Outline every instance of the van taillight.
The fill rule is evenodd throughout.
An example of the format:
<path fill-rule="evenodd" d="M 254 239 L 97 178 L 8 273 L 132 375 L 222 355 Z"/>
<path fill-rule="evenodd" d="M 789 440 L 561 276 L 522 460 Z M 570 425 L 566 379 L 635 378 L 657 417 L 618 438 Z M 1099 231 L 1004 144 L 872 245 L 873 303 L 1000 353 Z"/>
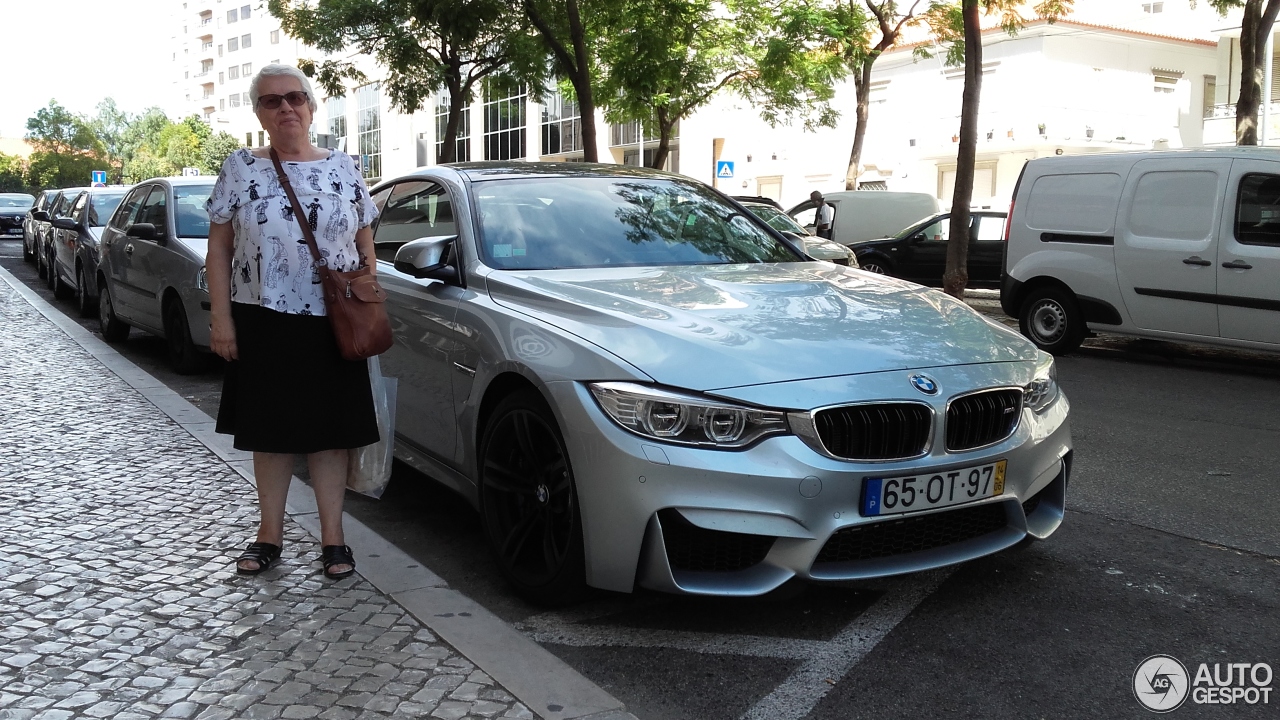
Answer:
<path fill-rule="evenodd" d="M 1010 238 L 1012 220 L 1014 212 L 1015 201 L 1011 201 L 1006 219 L 1006 224 L 1005 224 L 1003 240 L 1007 244 Z"/>

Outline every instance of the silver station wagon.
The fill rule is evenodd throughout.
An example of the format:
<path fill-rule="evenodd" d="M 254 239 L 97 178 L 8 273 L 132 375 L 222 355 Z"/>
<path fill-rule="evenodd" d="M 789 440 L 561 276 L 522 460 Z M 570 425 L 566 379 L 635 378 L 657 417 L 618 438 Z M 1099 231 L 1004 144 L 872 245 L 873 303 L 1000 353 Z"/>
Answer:
<path fill-rule="evenodd" d="M 793 578 L 830 582 L 906 573 L 970 560 L 1055 531 L 1061 522 L 1072 453 L 1067 400 L 1056 385 L 1053 359 L 1017 334 L 934 289 L 802 257 L 775 230 L 706 186 L 681 176 L 615 166 L 533 163 L 426 167 L 373 189 L 381 214 L 374 237 L 396 343 L 382 358 L 384 374 L 399 378 L 396 455 L 473 502 L 504 574 L 522 596 L 541 604 L 569 601 L 585 586 L 628 592 L 639 586 L 670 592 L 742 596 L 766 593 Z"/>

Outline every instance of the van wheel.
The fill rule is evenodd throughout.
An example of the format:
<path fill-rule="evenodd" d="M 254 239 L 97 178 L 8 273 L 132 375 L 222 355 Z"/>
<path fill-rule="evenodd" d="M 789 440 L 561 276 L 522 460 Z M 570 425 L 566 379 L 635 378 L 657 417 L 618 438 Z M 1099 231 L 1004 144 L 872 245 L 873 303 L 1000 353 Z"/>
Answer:
<path fill-rule="evenodd" d="M 580 510 L 566 446 L 550 408 L 536 391 L 526 390 L 507 396 L 495 409 L 485 427 L 479 449 L 480 481 L 480 512 L 483 528 L 505 578 L 523 598 L 535 604 L 553 606 L 574 602 L 585 592 L 585 562 Z"/>
<path fill-rule="evenodd" d="M 163 312 L 163 320 L 170 360 L 176 372 L 183 375 L 197 374 L 205 368 L 207 359 L 204 353 L 200 352 L 193 343 L 183 303 L 175 297 L 165 305 Z"/>
<path fill-rule="evenodd" d="M 100 331 L 107 342 L 117 342 L 124 341 L 128 336 L 131 327 L 116 316 L 106 282 L 100 282 L 98 300 L 98 312 Z"/>
<path fill-rule="evenodd" d="M 1084 319 L 1071 293 L 1055 287 L 1044 287 L 1032 291 L 1023 303 L 1020 318 L 1020 331 L 1042 350 L 1055 355 L 1067 354 L 1078 348 L 1085 337 L 1086 329 Z"/>

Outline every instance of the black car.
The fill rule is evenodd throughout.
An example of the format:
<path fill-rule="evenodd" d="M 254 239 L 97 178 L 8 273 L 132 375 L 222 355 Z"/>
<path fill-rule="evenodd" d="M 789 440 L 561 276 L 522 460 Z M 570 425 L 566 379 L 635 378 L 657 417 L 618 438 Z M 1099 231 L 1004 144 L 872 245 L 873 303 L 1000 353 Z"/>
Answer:
<path fill-rule="evenodd" d="M 37 223 L 35 243 L 36 260 L 39 276 L 45 280 L 51 290 L 55 289 L 55 276 L 52 272 L 54 227 L 51 220 L 67 216 L 72 205 L 87 188 L 80 187 L 59 190 L 46 211 L 33 213 Z"/>
<path fill-rule="evenodd" d="M 0 193 L 0 236 L 22 236 L 24 221 L 29 210 L 35 202 L 35 197 L 22 193 Z"/>
<path fill-rule="evenodd" d="M 927 285 L 940 286 L 946 265 L 946 257 L 950 228 L 950 213 L 941 213 L 925 219 L 905 229 L 893 237 L 857 243 L 851 246 L 862 269 L 905 279 Z M 1001 277 L 1004 229 L 1007 212 L 975 211 L 971 215 L 968 267 L 970 284 L 998 286 Z"/>
<path fill-rule="evenodd" d="M 81 194 L 72 205 L 67 216 L 52 219 L 53 256 L 51 267 L 55 298 L 64 299 L 74 293 L 77 297 L 81 317 L 91 317 L 96 309 L 97 297 L 96 277 L 99 260 L 98 243 L 103 229 L 128 190 L 124 187 L 92 188 Z"/>

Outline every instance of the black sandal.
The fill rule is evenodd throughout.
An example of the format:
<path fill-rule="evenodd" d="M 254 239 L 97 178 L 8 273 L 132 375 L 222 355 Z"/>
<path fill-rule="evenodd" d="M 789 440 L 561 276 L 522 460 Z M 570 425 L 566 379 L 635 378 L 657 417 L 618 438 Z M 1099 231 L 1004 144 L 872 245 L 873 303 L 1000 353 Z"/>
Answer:
<path fill-rule="evenodd" d="M 322 547 L 322 554 L 321 558 L 324 568 L 324 575 L 328 578 L 336 580 L 348 577 L 355 572 L 355 561 L 350 547 L 345 545 L 328 545 Z M 329 569 L 339 565 L 349 565 L 351 569 L 340 572 L 334 572 Z"/>
<path fill-rule="evenodd" d="M 281 546 L 263 542 L 254 542 L 236 559 L 237 573 L 243 575 L 256 575 L 268 569 L 280 558 L 282 550 Z M 249 561 L 259 564 L 256 569 L 246 569 L 240 566 L 240 562 Z"/>

